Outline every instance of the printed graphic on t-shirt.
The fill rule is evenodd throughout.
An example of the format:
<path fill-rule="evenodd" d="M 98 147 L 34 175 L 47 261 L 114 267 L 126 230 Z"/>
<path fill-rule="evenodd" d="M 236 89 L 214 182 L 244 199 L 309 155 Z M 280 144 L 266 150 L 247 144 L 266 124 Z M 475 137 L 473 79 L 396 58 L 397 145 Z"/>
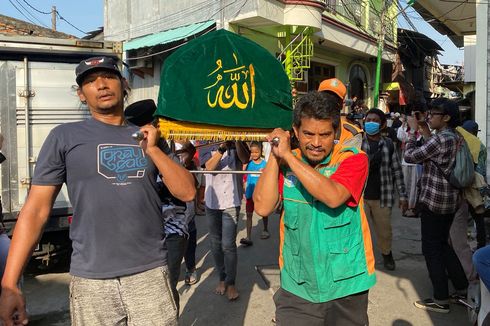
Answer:
<path fill-rule="evenodd" d="M 332 168 L 326 168 L 326 170 L 325 168 L 323 172 L 322 170 L 322 174 L 327 177 L 329 177 L 336 171 Z"/>
<path fill-rule="evenodd" d="M 128 179 L 143 178 L 145 174 L 145 170 L 148 164 L 148 160 L 145 156 L 143 150 L 138 145 L 110 144 L 100 144 L 98 147 L 98 173 L 108 179 L 113 179 L 117 185 L 126 185 L 130 183 Z"/>

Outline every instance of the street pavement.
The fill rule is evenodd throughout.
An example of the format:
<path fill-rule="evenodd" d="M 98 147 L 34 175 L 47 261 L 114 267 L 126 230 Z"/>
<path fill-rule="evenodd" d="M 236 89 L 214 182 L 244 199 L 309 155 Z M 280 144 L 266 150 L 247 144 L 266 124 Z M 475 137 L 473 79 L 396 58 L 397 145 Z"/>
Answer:
<path fill-rule="evenodd" d="M 250 247 L 238 246 L 238 264 L 237 287 L 240 292 L 239 300 L 230 303 L 225 297 L 212 293 L 218 281 L 217 275 L 213 270 L 213 263 L 209 248 L 205 216 L 196 216 L 198 231 L 197 264 L 200 282 L 192 286 L 186 286 L 183 281 L 184 266 L 178 288 L 181 298 L 181 325 L 273 325 L 274 305 L 272 298 L 274 292 L 279 286 L 279 274 L 277 262 L 278 252 L 278 233 L 279 217 L 275 214 L 269 218 L 271 238 L 264 240 L 259 239 L 263 223 L 254 215 L 253 238 L 254 244 Z M 431 296 L 431 286 L 421 252 L 420 229 L 420 219 L 402 217 L 398 210 L 394 208 L 393 217 L 393 253 L 396 263 L 396 270 L 391 272 L 383 269 L 381 254 L 376 253 L 377 283 L 369 292 L 369 311 L 370 325 L 417 326 L 431 325 L 450 326 L 462 326 L 469 325 L 466 308 L 456 305 L 451 305 L 451 312 L 447 314 L 427 312 L 413 307 L 413 301 Z M 32 325 L 45 326 L 49 325 L 58 326 L 69 325 L 68 287 L 70 276 L 62 270 L 46 274 L 31 274 L 25 276 L 25 292 Z M 237 241 L 245 235 L 245 220 L 242 212 Z"/>

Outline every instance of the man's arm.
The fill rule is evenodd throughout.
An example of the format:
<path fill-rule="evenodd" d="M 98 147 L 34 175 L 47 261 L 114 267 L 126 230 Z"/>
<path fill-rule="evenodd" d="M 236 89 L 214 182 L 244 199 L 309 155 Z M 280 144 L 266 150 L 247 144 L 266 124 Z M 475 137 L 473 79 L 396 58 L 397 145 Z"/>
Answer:
<path fill-rule="evenodd" d="M 205 163 L 205 170 L 209 171 L 213 171 L 217 169 L 220 161 L 223 156 L 224 152 L 225 149 L 226 151 L 226 148 L 222 146 L 220 146 L 217 151 L 213 152 L 215 153 L 212 152 L 211 156 Z"/>
<path fill-rule="evenodd" d="M 421 146 L 417 148 L 417 139 L 415 135 L 409 132 L 408 140 L 406 144 L 404 158 L 407 163 L 419 164 L 431 159 L 432 157 L 437 156 L 440 151 L 441 147 L 441 143 L 437 140 L 435 136 L 432 136 L 426 140 L 426 142 Z"/>
<path fill-rule="evenodd" d="M 186 202 L 191 201 L 195 198 L 196 189 L 194 179 L 188 170 L 187 170 L 181 165 L 174 161 L 169 157 L 157 146 L 159 137 L 157 129 L 151 125 L 147 125 L 140 128 L 145 135 L 145 139 L 140 142 L 140 145 L 156 166 L 163 177 L 163 181 L 173 196 L 180 200 Z"/>
<path fill-rule="evenodd" d="M 246 143 L 242 141 L 237 141 L 236 140 L 235 145 L 237 152 L 238 159 L 244 164 L 248 163 L 250 159 L 250 151 Z"/>
<path fill-rule="evenodd" d="M 347 188 L 343 185 L 334 181 L 323 175 L 307 164 L 301 161 L 291 153 L 283 157 L 286 164 L 287 164 L 306 190 L 315 198 L 331 208 L 337 208 L 346 202 L 351 196 L 351 194 Z"/>
<path fill-rule="evenodd" d="M 432 136 L 429 131 L 429 135 L 426 139 L 425 136 L 426 132 L 422 132 L 423 129 L 418 129 L 422 134 L 426 140 L 423 146 L 417 147 L 417 138 L 415 132 L 421 123 L 426 124 L 425 122 L 420 122 L 412 117 L 407 117 L 407 121 L 411 129 L 411 130 L 408 134 L 408 139 L 406 144 L 404 158 L 407 163 L 421 163 L 427 160 L 429 160 L 434 156 L 438 155 L 441 146 L 440 142 L 436 140 L 436 137 Z"/>
<path fill-rule="evenodd" d="M 24 268 L 40 238 L 44 226 L 49 216 L 52 206 L 62 185 L 52 186 L 45 186 L 33 185 L 30 190 L 28 198 L 19 215 L 16 223 L 8 257 L 4 275 L 2 281 L 2 293 L 0 299 L 0 320 L 4 321 L 5 325 L 11 325 L 14 313 L 19 313 L 20 321 L 27 320 L 25 309 L 25 304 L 20 291 L 17 286 Z"/>
<path fill-rule="evenodd" d="M 351 194 L 347 188 L 341 184 L 334 181 L 329 178 L 322 175 L 313 168 L 295 157 L 291 151 L 289 133 L 277 127 L 271 134 L 267 136 L 268 142 L 275 138 L 279 138 L 279 144 L 272 147 L 272 154 L 278 159 L 282 159 L 284 163 L 288 165 L 291 170 L 306 189 L 312 196 L 326 205 L 332 208 L 338 207 L 346 202 L 351 196 Z M 270 191 L 274 188 L 269 189 L 265 189 L 262 191 Z"/>
<path fill-rule="evenodd" d="M 258 180 L 253 193 L 254 207 L 257 214 L 261 216 L 269 216 L 277 206 L 279 199 L 278 179 L 279 173 L 279 159 L 274 155 L 270 155 L 267 164 Z"/>
<path fill-rule="evenodd" d="M 393 175 L 394 179 L 400 198 L 401 199 L 406 200 L 407 198 L 406 187 L 405 188 L 403 173 L 401 164 L 401 160 L 396 149 L 394 149 L 392 155 L 391 159 Z"/>

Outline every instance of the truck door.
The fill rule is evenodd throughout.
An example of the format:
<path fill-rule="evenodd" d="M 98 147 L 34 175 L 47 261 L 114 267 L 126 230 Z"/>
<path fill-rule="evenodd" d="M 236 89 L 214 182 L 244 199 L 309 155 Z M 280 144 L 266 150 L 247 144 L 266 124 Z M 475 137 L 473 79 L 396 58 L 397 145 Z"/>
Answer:
<path fill-rule="evenodd" d="M 39 152 L 41 147 L 50 131 L 56 126 L 62 123 L 78 121 L 87 118 L 89 114 L 88 109 L 81 104 L 76 93 L 75 72 L 76 64 L 52 62 L 25 61 L 0 61 L 0 116 L 0 130 L 5 138 L 3 151 L 7 159 L 1 166 L 0 180 L 2 200 L 6 214 L 6 220 L 14 219 L 25 201 Z M 65 185 L 64 185 L 55 202 L 53 211 L 54 215 L 71 209 Z M 46 231 L 58 227 L 59 221 L 49 221 Z"/>

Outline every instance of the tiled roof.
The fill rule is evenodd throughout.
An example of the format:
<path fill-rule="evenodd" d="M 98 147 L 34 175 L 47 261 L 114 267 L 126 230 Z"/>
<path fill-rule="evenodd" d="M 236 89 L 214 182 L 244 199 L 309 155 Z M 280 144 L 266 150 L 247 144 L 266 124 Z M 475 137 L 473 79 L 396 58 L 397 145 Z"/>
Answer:
<path fill-rule="evenodd" d="M 0 34 L 15 36 L 33 36 L 55 38 L 61 38 L 65 39 L 76 38 L 75 36 L 57 31 L 53 31 L 48 28 L 33 24 L 17 19 L 8 16 L 0 15 Z"/>

